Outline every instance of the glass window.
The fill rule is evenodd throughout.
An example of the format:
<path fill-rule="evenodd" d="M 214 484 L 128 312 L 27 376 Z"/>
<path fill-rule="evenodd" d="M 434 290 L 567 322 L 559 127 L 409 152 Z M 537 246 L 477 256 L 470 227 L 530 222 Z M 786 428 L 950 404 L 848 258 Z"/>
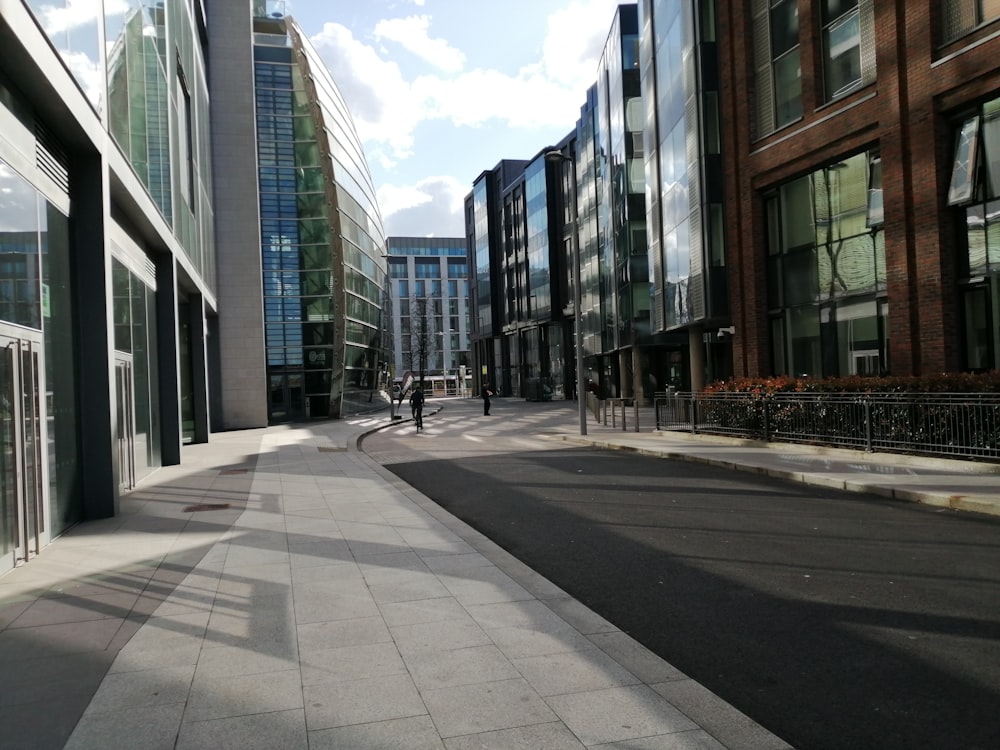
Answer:
<path fill-rule="evenodd" d="M 1000 0 L 943 0 L 943 34 L 945 42 L 951 41 L 974 30 L 978 26 L 1000 17 Z"/>
<path fill-rule="evenodd" d="M 786 252 L 798 247 L 815 245 L 815 232 L 811 183 L 810 178 L 806 177 L 781 186 L 782 251 Z"/>
<path fill-rule="evenodd" d="M 1000 197 L 1000 98 L 983 104 L 983 115 L 981 127 L 981 138 L 983 153 L 983 162 L 986 172 L 986 178 L 984 185 L 988 198 L 995 198 Z"/>
<path fill-rule="evenodd" d="M 855 89 L 861 82 L 861 40 L 860 15 L 856 6 L 847 14 L 836 19 L 823 29 L 824 59 L 827 100 L 833 99 Z M 841 6 L 850 4 L 844 1 L 830 0 L 825 5 Z"/>
<path fill-rule="evenodd" d="M 993 358 L 991 354 L 991 333 L 988 291 L 987 287 L 976 287 L 965 292 L 965 316 L 966 365 L 969 370 L 987 370 L 993 367 Z"/>
<path fill-rule="evenodd" d="M 882 225 L 884 220 L 881 159 L 876 156 L 871 159 L 869 167 L 868 202 L 866 224 L 869 228 Z"/>
<path fill-rule="evenodd" d="M 42 328 L 42 298 L 39 280 L 39 268 L 41 248 L 40 239 L 46 235 L 40 221 L 38 196 L 36 190 L 4 163 L 0 161 L 0 319 L 36 329 Z"/>
<path fill-rule="evenodd" d="M 973 198 L 980 119 L 978 115 L 966 120 L 958 134 L 955 151 L 951 180 L 948 193 L 948 205 L 956 205 L 967 201 Z"/>
<path fill-rule="evenodd" d="M 770 14 L 771 48 L 772 58 L 776 58 L 798 45 L 798 15 L 797 0 L 773 0 Z"/>
<path fill-rule="evenodd" d="M 822 375 L 819 308 L 815 306 L 804 306 L 789 310 L 788 320 L 791 361 L 791 374 L 797 376 L 818 376 Z"/>
<path fill-rule="evenodd" d="M 777 128 L 785 125 L 801 117 L 802 113 L 801 92 L 801 71 L 799 50 L 797 48 L 779 59 L 774 63 L 775 121 Z"/>

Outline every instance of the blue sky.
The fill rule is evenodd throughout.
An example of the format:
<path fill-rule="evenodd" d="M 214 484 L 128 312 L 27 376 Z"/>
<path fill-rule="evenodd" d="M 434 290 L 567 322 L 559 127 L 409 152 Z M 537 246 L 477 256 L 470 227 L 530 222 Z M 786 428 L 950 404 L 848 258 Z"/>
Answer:
<path fill-rule="evenodd" d="M 596 78 L 597 63 L 619 3 L 608 0 L 506 0 L 499 4 L 478 0 L 364 0 L 356 3 L 325 0 L 286 0 L 285 7 L 320 51 L 351 109 L 378 193 L 386 231 L 389 236 L 464 236 L 463 200 L 476 176 L 505 158 L 527 159 L 573 130 L 587 91 Z"/>

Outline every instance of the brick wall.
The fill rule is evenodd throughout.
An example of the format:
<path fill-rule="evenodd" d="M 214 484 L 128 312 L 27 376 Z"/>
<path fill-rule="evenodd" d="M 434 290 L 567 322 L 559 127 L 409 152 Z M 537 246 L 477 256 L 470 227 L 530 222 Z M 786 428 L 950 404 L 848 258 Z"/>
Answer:
<path fill-rule="evenodd" d="M 937 0 L 899 0 L 874 3 L 877 81 L 831 103 L 823 102 L 823 61 L 818 2 L 799 0 L 803 119 L 757 141 L 751 141 L 753 46 L 748 2 L 718 3 L 726 162 L 730 165 L 726 178 L 727 241 L 734 326 L 734 375 L 743 376 L 770 375 L 771 344 L 767 318 L 766 230 L 762 195 L 770 188 L 865 148 L 878 148 L 882 156 L 891 369 L 897 375 L 918 374 L 961 368 L 961 315 L 956 272 L 954 210 L 945 205 L 952 160 L 954 120 L 966 108 L 1000 93 L 1000 20 L 944 47 L 936 48 Z"/>

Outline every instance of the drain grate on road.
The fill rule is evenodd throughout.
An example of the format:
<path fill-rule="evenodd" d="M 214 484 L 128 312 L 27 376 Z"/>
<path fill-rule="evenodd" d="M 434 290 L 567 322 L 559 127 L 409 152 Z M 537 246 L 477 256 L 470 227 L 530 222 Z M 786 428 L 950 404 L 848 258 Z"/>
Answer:
<path fill-rule="evenodd" d="M 320 452 L 345 452 L 347 448 L 337 447 L 319 447 L 318 450 Z"/>

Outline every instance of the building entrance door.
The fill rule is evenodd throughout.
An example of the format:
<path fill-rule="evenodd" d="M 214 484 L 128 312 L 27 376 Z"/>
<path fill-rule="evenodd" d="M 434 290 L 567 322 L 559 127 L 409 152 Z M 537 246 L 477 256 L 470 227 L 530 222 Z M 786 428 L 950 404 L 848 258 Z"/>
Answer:
<path fill-rule="evenodd" d="M 46 462 L 44 458 L 45 444 L 45 416 L 43 348 L 40 332 L 0 325 L 0 572 L 24 563 L 39 553 L 49 540 Z"/>
<path fill-rule="evenodd" d="M 135 487 L 136 479 L 135 456 L 134 380 L 132 356 L 120 352 L 115 352 L 115 363 L 116 403 L 117 410 L 116 439 L 119 474 L 119 489 L 123 492 L 129 491 Z"/>

